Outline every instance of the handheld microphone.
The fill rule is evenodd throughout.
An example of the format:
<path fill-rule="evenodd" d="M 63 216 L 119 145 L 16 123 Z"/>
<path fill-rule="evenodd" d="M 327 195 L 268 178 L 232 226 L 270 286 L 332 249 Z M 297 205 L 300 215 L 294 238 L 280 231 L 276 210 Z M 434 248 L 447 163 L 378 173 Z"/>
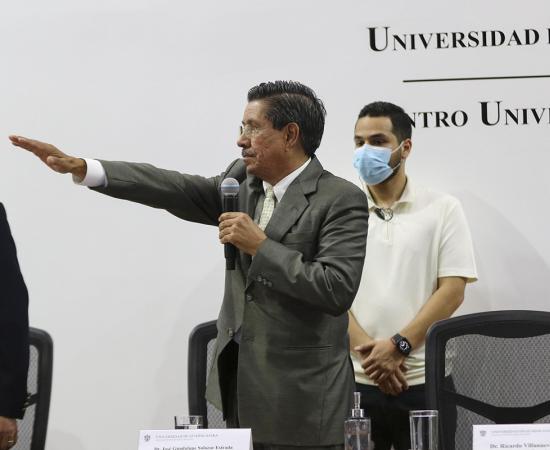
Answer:
<path fill-rule="evenodd" d="M 225 178 L 221 184 L 222 202 L 223 212 L 231 212 L 238 211 L 238 200 L 239 184 L 237 180 L 233 178 Z M 226 270 L 235 270 L 236 248 L 233 244 L 226 243 L 224 246 L 224 251 L 226 262 Z"/>

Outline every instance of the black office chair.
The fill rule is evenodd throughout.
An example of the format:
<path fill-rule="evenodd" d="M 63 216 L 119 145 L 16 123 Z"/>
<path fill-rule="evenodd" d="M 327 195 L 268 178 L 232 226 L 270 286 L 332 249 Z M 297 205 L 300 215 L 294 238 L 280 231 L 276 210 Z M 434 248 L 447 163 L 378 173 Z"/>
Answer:
<path fill-rule="evenodd" d="M 28 398 L 24 418 L 18 423 L 18 441 L 13 450 L 44 450 L 46 438 L 49 413 L 52 378 L 53 354 L 53 340 L 46 331 L 30 327 L 29 332 L 30 357 L 27 384 Z"/>
<path fill-rule="evenodd" d="M 189 414 L 203 416 L 204 424 L 204 428 L 226 428 L 222 412 L 206 400 L 205 396 L 207 379 L 214 355 L 217 333 L 216 320 L 197 325 L 192 331 L 189 338 L 188 359 L 188 396 Z"/>
<path fill-rule="evenodd" d="M 472 449 L 472 425 L 477 424 L 537 423 L 550 422 L 550 312 L 513 310 L 471 314 L 437 322 L 428 331 L 426 343 L 426 391 L 428 408 L 439 410 L 440 440 L 444 450 Z"/>

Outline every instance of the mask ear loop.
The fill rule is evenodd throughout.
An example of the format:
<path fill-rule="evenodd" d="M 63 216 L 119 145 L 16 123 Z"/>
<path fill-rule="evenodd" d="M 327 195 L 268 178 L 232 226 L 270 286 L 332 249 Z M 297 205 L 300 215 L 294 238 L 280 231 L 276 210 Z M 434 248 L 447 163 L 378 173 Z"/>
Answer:
<path fill-rule="evenodd" d="M 404 139 L 395 149 L 392 153 L 396 151 L 404 144 Z"/>
<path fill-rule="evenodd" d="M 390 153 L 392 154 L 400 149 L 402 146 L 404 142 L 404 140 Z M 402 162 L 402 158 L 401 158 L 399 163 L 394 167 L 392 169 L 393 173 L 394 172 L 401 166 Z"/>

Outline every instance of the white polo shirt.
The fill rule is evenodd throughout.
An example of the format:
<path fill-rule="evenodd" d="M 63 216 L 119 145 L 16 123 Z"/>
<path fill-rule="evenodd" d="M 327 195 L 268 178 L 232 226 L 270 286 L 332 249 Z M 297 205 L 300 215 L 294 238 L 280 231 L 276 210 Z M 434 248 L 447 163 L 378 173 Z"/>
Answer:
<path fill-rule="evenodd" d="M 411 321 L 437 288 L 438 278 L 452 276 L 465 277 L 469 283 L 477 280 L 477 275 L 472 242 L 469 228 L 459 201 L 450 195 L 415 186 L 408 180 L 402 196 L 393 206 L 393 217 L 386 222 L 375 214 L 376 205 L 367 189 L 365 189 L 370 202 L 370 213 L 365 262 L 361 283 L 351 310 L 359 325 L 374 339 L 389 338 L 406 326 Z M 425 380 L 425 353 L 424 346 L 413 350 L 404 363 L 409 367 L 405 377 L 410 385 L 422 384 Z M 365 384 L 374 384 L 364 373 L 359 361 L 352 352 L 356 381 Z"/>

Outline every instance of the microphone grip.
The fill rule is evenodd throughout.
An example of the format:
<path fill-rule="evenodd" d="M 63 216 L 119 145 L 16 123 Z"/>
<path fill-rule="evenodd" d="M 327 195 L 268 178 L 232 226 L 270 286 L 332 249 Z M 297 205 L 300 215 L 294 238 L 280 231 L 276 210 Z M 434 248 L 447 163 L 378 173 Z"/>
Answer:
<path fill-rule="evenodd" d="M 235 270 L 236 249 L 234 245 L 227 243 L 225 244 L 224 245 L 224 251 L 226 262 L 226 270 Z"/>
<path fill-rule="evenodd" d="M 226 243 L 224 246 L 224 253 L 226 261 L 226 270 L 235 270 L 236 251 L 237 251 L 236 247 L 232 244 Z M 238 200 L 236 195 L 223 195 L 223 212 L 233 212 L 238 211 Z"/>

